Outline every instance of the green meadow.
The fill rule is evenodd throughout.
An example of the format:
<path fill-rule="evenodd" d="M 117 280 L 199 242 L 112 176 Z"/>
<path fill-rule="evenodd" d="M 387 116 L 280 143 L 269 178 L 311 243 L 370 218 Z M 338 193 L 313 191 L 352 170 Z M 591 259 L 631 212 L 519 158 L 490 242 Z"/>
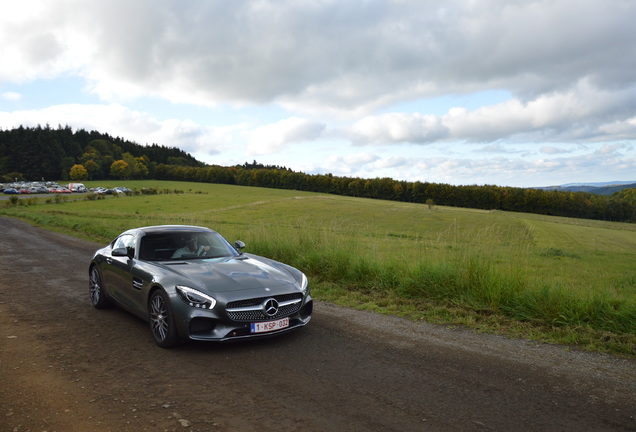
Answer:
<path fill-rule="evenodd" d="M 20 218 L 36 225 L 105 244 L 127 228 L 159 224 L 191 224 L 212 227 L 231 241 L 243 239 L 249 252 L 271 257 L 295 266 L 308 274 L 314 298 L 352 307 L 445 325 L 467 327 L 475 330 L 629 356 L 636 356 L 636 225 L 525 214 L 382 201 L 294 191 L 198 183 L 146 181 L 108 182 L 86 186 L 153 188 L 159 193 L 89 199 L 86 195 L 0 201 L 0 215 Z"/>

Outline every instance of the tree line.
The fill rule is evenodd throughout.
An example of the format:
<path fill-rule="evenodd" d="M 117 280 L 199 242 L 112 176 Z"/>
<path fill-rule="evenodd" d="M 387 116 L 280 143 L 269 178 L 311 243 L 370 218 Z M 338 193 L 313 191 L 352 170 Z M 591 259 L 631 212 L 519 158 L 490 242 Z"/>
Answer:
<path fill-rule="evenodd" d="M 636 189 L 627 189 L 609 196 L 605 196 L 586 192 L 572 192 L 526 188 L 519 188 L 488 185 L 455 186 L 437 183 L 400 181 L 389 178 L 367 179 L 335 176 L 331 174 L 319 175 L 311 175 L 293 171 L 283 167 L 269 167 L 254 163 L 230 167 L 216 166 L 194 167 L 157 165 L 156 179 L 217 183 L 318 192 L 347 196 L 399 201 L 426 204 L 430 206 L 438 205 L 473 208 L 488 210 L 498 210 L 533 213 L 558 216 L 628 222 L 636 222 Z"/>
<path fill-rule="evenodd" d="M 589 193 L 483 185 L 454 186 L 440 183 L 399 181 L 389 178 L 366 179 L 334 176 L 330 174 L 307 174 L 279 166 L 268 166 L 254 162 L 229 167 L 203 164 L 181 149 L 155 145 L 145 146 L 93 131 L 78 130 L 74 132 L 68 126 L 55 129 L 39 126 L 35 128 L 19 128 L 11 130 L 0 130 L 0 181 L 51 179 L 73 180 L 130 179 L 153 179 L 228 184 L 316 192 L 358 197 L 437 205 L 522 212 L 569 217 L 625 222 L 636 222 L 636 189 L 626 189 L 608 196 Z"/>

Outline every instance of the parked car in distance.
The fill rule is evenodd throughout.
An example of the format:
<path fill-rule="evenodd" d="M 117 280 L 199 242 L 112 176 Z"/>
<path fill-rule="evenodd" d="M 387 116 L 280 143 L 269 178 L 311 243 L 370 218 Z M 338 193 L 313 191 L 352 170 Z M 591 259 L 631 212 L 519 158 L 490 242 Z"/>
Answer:
<path fill-rule="evenodd" d="M 35 194 L 42 194 L 46 193 L 47 195 L 50 191 L 45 187 L 41 186 L 35 186 L 30 188 L 30 193 Z"/>
<path fill-rule="evenodd" d="M 8 187 L 10 188 L 5 188 L 3 191 L 3 193 L 8 194 L 19 194 L 19 191 L 14 188 Z"/>
<path fill-rule="evenodd" d="M 103 187 L 98 187 L 93 189 L 93 192 L 101 195 L 110 194 L 112 194 L 112 190 L 111 189 L 107 189 Z"/>
<path fill-rule="evenodd" d="M 313 304 L 306 276 L 298 269 L 267 258 L 243 252 L 244 244 L 238 240 L 233 246 L 217 232 L 205 227 L 177 225 L 132 228 L 121 234 L 105 247 L 96 251 L 89 264 L 89 295 L 92 305 L 97 309 L 115 304 L 148 322 L 155 342 L 161 347 L 170 347 L 189 340 L 210 341 L 226 341 L 277 335 L 302 327 L 309 323 L 312 315 Z"/>
<path fill-rule="evenodd" d="M 50 189 L 49 189 L 51 193 L 70 194 L 71 192 L 70 190 L 64 187 L 58 186 L 59 187 L 54 187 Z"/>
<path fill-rule="evenodd" d="M 84 184 L 80 183 L 69 183 L 67 187 L 71 192 L 83 193 L 88 192 L 88 190 Z"/>

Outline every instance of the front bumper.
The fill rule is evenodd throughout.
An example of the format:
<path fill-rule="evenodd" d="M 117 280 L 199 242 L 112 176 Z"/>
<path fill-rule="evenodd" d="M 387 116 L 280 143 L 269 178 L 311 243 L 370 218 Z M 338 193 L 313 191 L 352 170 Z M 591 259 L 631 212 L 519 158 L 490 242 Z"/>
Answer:
<path fill-rule="evenodd" d="M 218 342 L 251 338 L 259 338 L 277 335 L 288 332 L 307 325 L 311 320 L 313 309 L 313 301 L 308 295 L 304 300 L 300 309 L 292 314 L 275 316 L 271 320 L 277 320 L 283 318 L 289 318 L 289 327 L 269 332 L 251 333 L 251 322 L 258 322 L 263 323 L 267 320 L 247 321 L 234 321 L 226 317 L 220 317 L 212 311 L 190 308 L 181 311 L 186 313 L 183 319 L 175 319 L 181 340 L 214 341 Z"/>

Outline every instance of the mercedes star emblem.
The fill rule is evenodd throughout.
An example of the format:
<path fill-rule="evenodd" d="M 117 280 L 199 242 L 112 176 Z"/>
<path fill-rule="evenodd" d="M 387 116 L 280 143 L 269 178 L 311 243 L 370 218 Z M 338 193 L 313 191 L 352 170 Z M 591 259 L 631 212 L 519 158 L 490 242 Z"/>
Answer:
<path fill-rule="evenodd" d="M 264 314 L 270 317 L 276 315 L 279 309 L 279 305 L 276 299 L 271 298 L 266 300 L 263 304 L 263 310 Z"/>

